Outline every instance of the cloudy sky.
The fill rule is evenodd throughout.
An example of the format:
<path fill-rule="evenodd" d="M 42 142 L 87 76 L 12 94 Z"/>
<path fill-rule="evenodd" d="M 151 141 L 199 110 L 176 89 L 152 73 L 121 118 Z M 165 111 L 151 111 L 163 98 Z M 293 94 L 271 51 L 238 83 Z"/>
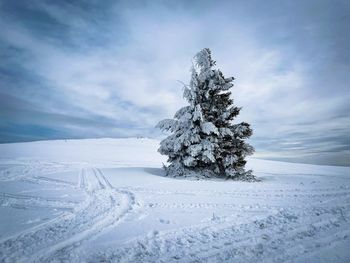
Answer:
<path fill-rule="evenodd" d="M 340 1 L 124 1 L 28 1 L 0 0 L 0 142 L 10 142 L 65 138 L 120 137 L 139 136 L 157 137 L 161 134 L 153 128 L 160 119 L 172 117 L 176 110 L 184 104 L 181 81 L 185 83 L 189 81 L 192 56 L 202 48 L 209 47 L 218 66 L 227 77 L 232 76 L 236 77 L 233 95 L 236 104 L 243 107 L 238 121 L 246 121 L 252 124 L 255 133 L 250 142 L 257 150 L 256 156 L 265 158 L 326 164 L 350 165 L 350 1 Z"/>

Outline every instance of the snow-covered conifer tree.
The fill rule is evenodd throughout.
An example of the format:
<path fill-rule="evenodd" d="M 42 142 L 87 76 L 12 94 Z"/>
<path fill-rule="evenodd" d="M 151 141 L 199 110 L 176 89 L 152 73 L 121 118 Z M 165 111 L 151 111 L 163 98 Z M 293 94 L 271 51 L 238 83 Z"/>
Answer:
<path fill-rule="evenodd" d="M 251 170 L 247 171 L 244 168 L 246 163 L 245 157 L 252 154 L 255 150 L 244 140 L 252 135 L 252 130 L 249 124 L 244 122 L 237 124 L 231 122 L 239 113 L 241 109 L 233 105 L 230 89 L 233 85 L 233 77 L 225 78 L 222 72 L 218 69 L 214 68 L 215 63 L 212 59 L 210 50 L 207 47 L 195 55 L 191 72 L 191 80 L 189 86 L 184 86 L 184 98 L 188 101 L 189 105 L 182 108 L 177 111 L 173 119 L 166 119 L 158 123 L 157 127 L 172 133 L 160 143 L 159 153 L 168 156 L 169 167 L 165 167 L 168 176 L 192 176 L 221 177 L 251 181 L 255 179 Z"/>

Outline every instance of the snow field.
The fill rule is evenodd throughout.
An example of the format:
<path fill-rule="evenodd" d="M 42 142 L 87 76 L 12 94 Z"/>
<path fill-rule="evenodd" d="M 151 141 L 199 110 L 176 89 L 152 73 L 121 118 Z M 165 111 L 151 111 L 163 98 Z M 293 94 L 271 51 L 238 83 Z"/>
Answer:
<path fill-rule="evenodd" d="M 156 151 L 159 141 L 148 139 L 98 139 L 88 140 L 55 141 L 0 145 L 0 262 L 58 262 L 67 261 L 94 262 L 98 261 L 117 262 L 289 262 L 348 262 L 350 258 L 348 248 L 350 244 L 350 168 L 286 163 L 250 159 L 248 164 L 262 181 L 258 183 L 237 182 L 216 180 L 204 181 L 175 179 L 164 177 L 161 165 L 165 160 Z"/>

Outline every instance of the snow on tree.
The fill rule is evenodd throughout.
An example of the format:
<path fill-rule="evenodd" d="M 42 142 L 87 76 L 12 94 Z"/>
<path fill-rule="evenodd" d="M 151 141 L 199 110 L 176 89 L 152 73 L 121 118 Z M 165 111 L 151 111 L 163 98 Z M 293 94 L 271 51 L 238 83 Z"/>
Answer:
<path fill-rule="evenodd" d="M 251 170 L 247 171 L 244 169 L 246 163 L 245 157 L 252 154 L 255 150 L 245 140 L 253 134 L 249 124 L 244 122 L 237 124 L 232 123 L 233 119 L 239 114 L 241 108 L 234 106 L 230 91 L 234 77 L 225 78 L 222 72 L 218 69 L 214 68 L 216 62 L 212 60 L 211 52 L 207 47 L 196 54 L 191 71 L 191 78 L 189 86 L 184 87 L 184 98 L 188 101 L 189 105 L 182 108 L 177 111 L 173 119 L 166 119 L 158 123 L 157 127 L 163 130 L 171 133 L 168 137 L 161 141 L 159 151 L 162 154 L 168 156 L 169 167 L 165 167 L 167 176 L 187 176 L 222 177 L 250 181 L 256 180 Z"/>

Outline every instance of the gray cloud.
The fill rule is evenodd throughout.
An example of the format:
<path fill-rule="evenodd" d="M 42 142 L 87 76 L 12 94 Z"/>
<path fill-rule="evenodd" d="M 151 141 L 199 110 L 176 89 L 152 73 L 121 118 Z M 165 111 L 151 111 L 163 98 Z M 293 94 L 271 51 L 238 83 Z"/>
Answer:
<path fill-rule="evenodd" d="M 182 87 L 177 80 L 188 82 L 192 56 L 203 47 L 210 47 L 218 65 L 225 74 L 237 77 L 233 93 L 236 103 L 244 108 L 237 121 L 245 120 L 252 124 L 255 134 L 251 141 L 257 150 L 256 157 L 329 164 L 350 165 L 349 150 L 349 113 L 350 54 L 348 47 L 350 43 L 350 7 L 348 1 L 285 1 L 278 3 L 271 1 L 223 1 L 219 3 L 210 1 L 151 1 L 147 2 L 113 1 L 81 1 L 77 2 L 61 1 L 56 3 L 49 1 L 5 1 L 0 4 L 0 59 L 1 116 L 3 120 L 0 134 L 2 142 L 40 139 L 136 136 L 160 136 L 153 128 L 156 122 L 163 118 L 172 116 L 177 109 L 185 103 L 182 98 Z"/>

